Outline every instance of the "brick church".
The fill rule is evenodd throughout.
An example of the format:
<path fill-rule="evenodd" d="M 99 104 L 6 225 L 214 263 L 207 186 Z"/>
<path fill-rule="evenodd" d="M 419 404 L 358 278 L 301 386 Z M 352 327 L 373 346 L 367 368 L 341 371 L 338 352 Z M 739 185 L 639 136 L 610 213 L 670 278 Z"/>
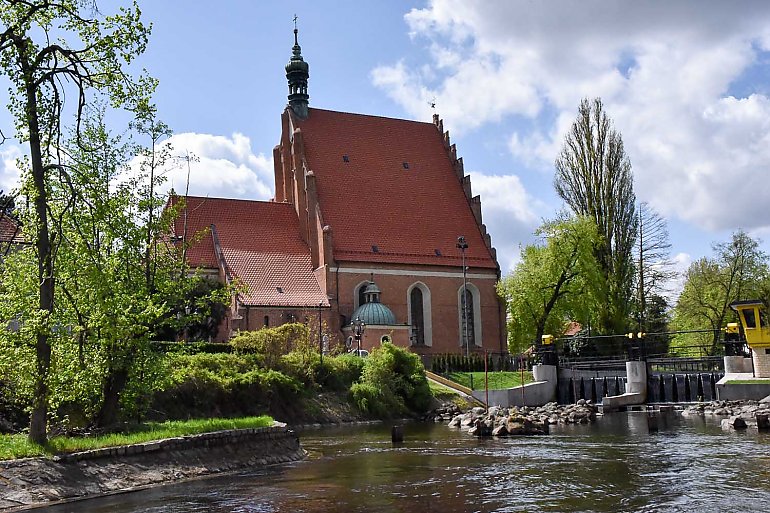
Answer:
<path fill-rule="evenodd" d="M 470 177 L 464 174 L 463 163 L 437 115 L 429 123 L 309 108 L 308 88 L 309 67 L 302 57 L 295 28 L 293 54 L 285 69 L 289 88 L 288 105 L 281 116 L 282 130 L 279 144 L 274 148 L 275 196 L 270 202 L 187 196 L 184 219 L 187 233 L 202 233 L 200 240 L 187 253 L 190 263 L 222 281 L 241 284 L 217 338 L 223 342 L 240 330 L 253 330 L 294 321 L 308 322 L 316 340 L 320 317 L 332 344 L 352 341 L 355 320 L 365 324 L 361 338 L 362 348 L 370 349 L 387 340 L 421 354 L 507 351 L 504 304 L 495 291 L 501 272 L 482 218 L 480 197 L 472 195 Z M 178 235 L 184 229 L 181 216 L 174 228 Z"/>

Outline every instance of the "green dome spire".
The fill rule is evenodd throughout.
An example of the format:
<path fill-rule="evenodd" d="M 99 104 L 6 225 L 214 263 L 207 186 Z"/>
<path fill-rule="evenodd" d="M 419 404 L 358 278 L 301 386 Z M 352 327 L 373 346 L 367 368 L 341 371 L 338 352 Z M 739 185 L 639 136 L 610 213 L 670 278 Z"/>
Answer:
<path fill-rule="evenodd" d="M 365 303 L 359 306 L 350 318 L 354 319 L 358 318 L 368 325 L 396 325 L 395 314 L 385 305 L 381 303 L 379 297 L 381 291 L 373 281 L 371 281 L 364 291 Z"/>

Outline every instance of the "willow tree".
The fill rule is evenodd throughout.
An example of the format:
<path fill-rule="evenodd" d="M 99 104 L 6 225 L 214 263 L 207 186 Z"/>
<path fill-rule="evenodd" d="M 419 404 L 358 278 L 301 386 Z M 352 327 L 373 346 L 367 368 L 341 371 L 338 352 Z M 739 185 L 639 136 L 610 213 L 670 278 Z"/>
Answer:
<path fill-rule="evenodd" d="M 555 162 L 556 171 L 554 181 L 555 190 L 576 215 L 589 217 L 596 223 L 599 239 L 594 248 L 594 254 L 603 278 L 599 284 L 598 297 L 606 298 L 606 306 L 598 312 L 599 330 L 607 334 L 623 333 L 627 330 L 632 309 L 634 273 L 633 249 L 636 238 L 637 226 L 633 180 L 630 160 L 625 152 L 621 135 L 614 128 L 604 109 L 600 98 L 591 100 L 583 98 L 578 110 L 578 115 L 566 136 L 560 153 Z"/>
<path fill-rule="evenodd" d="M 538 344 L 545 333 L 561 335 L 570 321 L 585 323 L 590 321 L 592 303 L 590 296 L 593 282 L 596 278 L 596 268 L 592 250 L 597 239 L 595 225 L 589 218 L 561 219 L 544 223 L 536 233 L 542 239 L 540 243 L 529 245 L 522 249 L 520 261 L 510 275 L 506 276 L 500 284 L 500 293 L 507 299 L 509 347 L 510 352 L 522 352 L 532 345 Z"/>
<path fill-rule="evenodd" d="M 76 0 L 1 0 L 0 9 L 0 71 L 11 81 L 9 109 L 14 119 L 17 139 L 28 146 L 28 169 L 25 173 L 23 190 L 34 207 L 31 230 L 37 267 L 37 314 L 29 322 L 34 325 L 34 386 L 30 420 L 29 439 L 42 444 L 47 439 L 48 383 L 52 351 L 51 338 L 56 289 L 54 256 L 60 237 L 49 215 L 49 187 L 52 180 L 60 179 L 65 168 L 60 143 L 66 125 L 75 125 L 77 134 L 84 108 L 96 96 L 105 96 L 113 106 L 138 111 L 149 105 L 147 96 L 154 88 L 154 81 L 144 76 L 134 81 L 127 73 L 127 68 L 145 49 L 151 29 L 141 22 L 139 9 L 136 3 L 121 8 L 111 15 L 100 14 L 94 1 Z"/>

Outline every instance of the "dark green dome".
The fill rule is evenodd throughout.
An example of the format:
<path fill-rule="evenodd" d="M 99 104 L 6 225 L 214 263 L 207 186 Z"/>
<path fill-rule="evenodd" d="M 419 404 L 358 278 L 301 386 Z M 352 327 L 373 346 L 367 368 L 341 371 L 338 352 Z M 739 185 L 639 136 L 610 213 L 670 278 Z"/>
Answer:
<path fill-rule="evenodd" d="M 358 318 L 367 325 L 395 325 L 396 321 L 395 316 L 389 308 L 381 303 L 377 302 L 370 302 L 362 305 L 354 312 L 351 318 L 354 320 Z"/>

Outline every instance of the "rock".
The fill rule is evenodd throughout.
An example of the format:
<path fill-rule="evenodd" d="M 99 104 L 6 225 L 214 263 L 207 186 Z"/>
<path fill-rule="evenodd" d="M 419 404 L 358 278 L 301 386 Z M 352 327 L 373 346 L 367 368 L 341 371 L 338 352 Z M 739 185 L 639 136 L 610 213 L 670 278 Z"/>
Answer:
<path fill-rule="evenodd" d="M 504 436 L 508 436 L 509 433 L 505 424 L 500 424 L 500 425 L 494 428 L 492 432 L 492 436 L 497 436 L 499 437 Z"/>
<path fill-rule="evenodd" d="M 474 407 L 473 409 L 472 407 L 472 412 L 474 415 L 479 416 L 483 415 L 487 412 L 486 411 L 484 407 Z"/>
<path fill-rule="evenodd" d="M 463 417 L 461 421 L 461 426 L 464 427 L 469 427 L 474 425 L 474 415 L 471 413 L 466 413 Z"/>
<path fill-rule="evenodd" d="M 450 421 L 448 425 L 449 427 L 453 427 L 457 428 L 461 427 L 461 424 L 463 419 L 463 415 L 456 415 Z"/>
<path fill-rule="evenodd" d="M 721 422 L 722 429 L 736 429 L 734 430 L 746 429 L 747 427 L 745 420 L 740 417 L 734 416 L 727 419 L 723 419 Z"/>
<path fill-rule="evenodd" d="M 477 419 L 473 427 L 469 429 L 468 433 L 475 436 L 492 436 L 492 431 L 491 427 L 486 424 L 481 419 Z"/>

